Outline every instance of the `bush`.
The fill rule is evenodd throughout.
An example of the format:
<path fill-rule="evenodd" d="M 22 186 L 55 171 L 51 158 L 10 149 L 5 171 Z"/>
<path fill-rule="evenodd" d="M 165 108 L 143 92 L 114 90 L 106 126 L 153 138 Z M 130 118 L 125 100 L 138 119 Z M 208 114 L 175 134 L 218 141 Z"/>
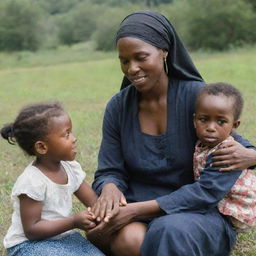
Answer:
<path fill-rule="evenodd" d="M 40 24 L 41 10 L 32 1 L 28 0 L 10 0 L 8 1 L 3 1 L 0 6 L 0 50 L 5 50 L 9 51 L 18 50 L 37 50 L 40 45 Z"/>
<path fill-rule="evenodd" d="M 189 14 L 189 8 L 190 8 L 188 0 L 178 0 L 173 2 L 173 4 L 159 6 L 159 12 L 163 14 L 171 23 L 173 25 L 181 40 L 185 42 L 187 33 L 188 33 L 188 24 L 189 26 L 186 16 L 188 12 Z"/>
<path fill-rule="evenodd" d="M 240 46 L 247 43 L 254 43 L 256 38 L 255 29 L 253 24 L 255 24 L 255 13 L 253 10 L 252 5 L 242 0 L 190 0 L 189 3 L 188 13 L 184 12 L 184 17 L 187 24 L 187 32 L 185 35 L 185 40 L 190 47 L 196 49 L 203 48 L 209 49 L 224 50 L 234 46 Z"/>
<path fill-rule="evenodd" d="M 141 5 L 139 8 L 137 5 L 125 5 L 121 8 L 107 8 L 107 9 L 99 18 L 97 23 L 97 27 L 95 33 L 93 33 L 92 38 L 95 41 L 97 50 L 110 51 L 115 49 L 115 37 L 119 26 L 121 22 L 126 16 L 134 11 L 139 10 L 141 9 Z"/>
<path fill-rule="evenodd" d="M 69 45 L 74 43 L 88 41 L 95 30 L 97 21 L 96 20 L 98 17 L 98 13 L 101 13 L 101 7 L 96 5 L 90 5 L 84 2 L 66 14 L 61 15 L 58 19 L 59 33 L 60 42 L 64 44 L 68 44 Z"/>
<path fill-rule="evenodd" d="M 110 51 L 115 49 L 115 36 L 120 23 L 125 16 L 127 14 L 124 14 L 125 12 L 121 10 L 119 11 L 116 10 L 117 8 L 113 9 L 111 9 L 106 12 L 99 18 L 97 28 L 95 32 L 92 37 L 96 43 L 96 50 Z"/>

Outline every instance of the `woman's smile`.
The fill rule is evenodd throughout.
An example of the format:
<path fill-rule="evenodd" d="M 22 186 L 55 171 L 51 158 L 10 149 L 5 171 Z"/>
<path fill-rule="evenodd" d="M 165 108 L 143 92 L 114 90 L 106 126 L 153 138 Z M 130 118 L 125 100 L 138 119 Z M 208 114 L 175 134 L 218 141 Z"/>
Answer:
<path fill-rule="evenodd" d="M 130 79 L 131 83 L 135 86 L 140 85 L 145 82 L 146 78 L 146 76 L 142 76 L 140 77 L 135 77 Z"/>

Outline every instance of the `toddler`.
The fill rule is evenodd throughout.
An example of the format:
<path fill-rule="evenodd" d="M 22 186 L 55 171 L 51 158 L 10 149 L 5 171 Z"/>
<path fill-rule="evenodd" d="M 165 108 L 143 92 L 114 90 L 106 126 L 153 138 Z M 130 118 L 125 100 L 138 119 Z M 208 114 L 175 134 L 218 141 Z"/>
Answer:
<path fill-rule="evenodd" d="M 220 147 L 223 141 L 227 141 L 234 140 L 231 135 L 234 129 L 238 127 L 240 123 L 239 117 L 242 111 L 243 101 L 241 94 L 238 90 L 229 84 L 221 83 L 216 83 L 203 86 L 199 92 L 196 102 L 196 110 L 194 116 L 194 125 L 196 129 L 197 136 L 199 140 L 196 144 L 194 156 L 194 174 L 195 180 L 200 179 L 204 172 L 213 172 L 217 170 L 210 166 L 210 154 Z M 238 231 L 249 231 L 256 227 L 256 177 L 251 170 L 243 170 L 228 194 L 218 203 L 218 208 L 221 213 L 228 216 L 234 228 Z M 229 175 L 228 171 L 220 174 L 223 175 Z"/>
<path fill-rule="evenodd" d="M 1 130 L 2 137 L 12 144 L 17 143 L 27 154 L 35 157 L 34 161 L 29 164 L 18 178 L 13 187 L 11 196 L 14 201 L 14 211 L 12 217 L 12 222 L 4 239 L 4 245 L 7 250 L 7 255 L 34 256 L 79 256 L 83 255 L 90 256 L 97 256 L 104 255 L 93 245 L 78 232 L 73 231 L 74 227 L 87 231 L 95 227 L 95 217 L 89 208 L 72 216 L 72 195 L 74 194 L 85 206 L 90 207 L 96 202 L 97 196 L 88 184 L 84 181 L 85 173 L 78 162 L 74 161 L 76 154 L 76 139 L 72 133 L 72 124 L 70 118 L 65 112 L 59 103 L 54 102 L 52 103 L 40 103 L 27 106 L 22 109 L 14 122 L 4 126 Z"/>

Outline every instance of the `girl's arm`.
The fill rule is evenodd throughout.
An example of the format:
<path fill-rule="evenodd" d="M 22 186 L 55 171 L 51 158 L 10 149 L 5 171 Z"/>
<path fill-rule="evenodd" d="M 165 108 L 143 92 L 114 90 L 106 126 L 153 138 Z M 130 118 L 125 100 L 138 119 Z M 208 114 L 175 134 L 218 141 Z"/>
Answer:
<path fill-rule="evenodd" d="M 41 201 L 37 201 L 30 198 L 24 194 L 19 195 L 20 205 L 20 211 L 21 219 L 25 235 L 30 240 L 38 240 L 45 239 L 50 237 L 55 236 L 64 232 L 75 228 L 79 228 L 85 230 L 91 229 L 91 228 L 95 227 L 95 223 L 93 221 L 93 216 L 88 211 L 84 211 L 80 212 L 73 216 L 57 220 L 45 220 L 41 219 L 41 216 L 43 204 Z"/>
<path fill-rule="evenodd" d="M 92 207 L 96 202 L 98 198 L 95 192 L 94 191 L 87 182 L 83 181 L 78 190 L 74 193 L 77 198 L 87 207 Z"/>

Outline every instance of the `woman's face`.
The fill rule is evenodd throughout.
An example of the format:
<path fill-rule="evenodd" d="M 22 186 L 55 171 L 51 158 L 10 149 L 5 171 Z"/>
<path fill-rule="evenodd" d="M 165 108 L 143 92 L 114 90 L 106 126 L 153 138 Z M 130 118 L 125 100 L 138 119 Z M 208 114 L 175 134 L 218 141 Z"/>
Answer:
<path fill-rule="evenodd" d="M 163 50 L 149 44 L 139 39 L 129 37 L 125 37 L 118 40 L 117 45 L 121 67 L 122 70 L 125 75 L 136 88 L 139 92 L 147 92 L 158 86 L 160 86 L 167 80 L 167 76 L 164 70 L 164 57 L 167 56 L 167 52 Z"/>

